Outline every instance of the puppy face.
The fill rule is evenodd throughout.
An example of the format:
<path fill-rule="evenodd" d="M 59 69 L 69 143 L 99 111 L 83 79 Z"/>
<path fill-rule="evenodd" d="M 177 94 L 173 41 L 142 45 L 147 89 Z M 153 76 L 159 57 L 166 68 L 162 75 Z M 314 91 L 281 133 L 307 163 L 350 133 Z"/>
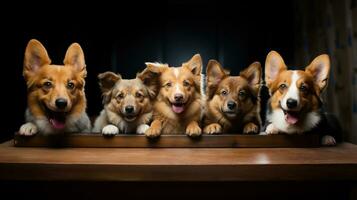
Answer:
<path fill-rule="evenodd" d="M 51 65 L 51 61 L 46 50 L 40 42 L 36 40 L 31 40 L 27 45 L 25 54 L 23 74 L 27 83 L 28 91 L 28 98 L 29 108 L 35 117 L 46 116 L 53 128 L 58 129 L 64 128 L 66 117 L 69 113 L 82 112 L 85 108 L 85 101 L 84 88 L 86 72 L 84 57 L 83 52 L 79 44 L 75 43 L 68 48 L 64 61 L 64 65 Z"/>
<path fill-rule="evenodd" d="M 103 103 L 112 111 L 116 113 L 124 119 L 129 122 L 133 121 L 143 114 L 151 111 L 151 101 L 155 96 L 154 91 L 150 89 L 150 86 L 146 84 L 145 80 L 148 76 L 146 71 L 142 73 L 138 75 L 136 79 L 122 79 L 120 75 L 115 74 L 111 72 L 107 72 L 103 73 L 98 76 L 103 94 Z"/>
<path fill-rule="evenodd" d="M 320 93 L 326 88 L 328 79 L 330 66 L 329 57 L 326 55 L 321 55 L 315 58 L 305 69 L 305 71 L 301 70 L 288 70 L 281 56 L 277 52 L 273 51 L 267 55 L 265 74 L 265 79 L 271 95 L 271 101 L 270 105 L 273 110 L 280 110 L 283 112 L 285 121 L 289 125 L 293 125 L 298 124 L 307 113 L 317 112 L 320 107 Z"/>
<path fill-rule="evenodd" d="M 261 70 L 260 63 L 256 62 L 252 64 L 246 69 L 240 73 L 240 76 L 229 76 L 229 72 L 223 69 L 223 68 L 218 62 L 214 60 L 210 60 L 207 67 L 208 91 L 209 98 L 210 104 L 214 109 L 219 111 L 226 117 L 232 119 L 236 118 L 238 115 L 248 113 L 257 103 L 257 98 L 259 90 L 259 86 L 261 81 Z"/>
<path fill-rule="evenodd" d="M 200 82 L 200 77 L 202 62 L 200 55 L 196 54 L 198 55 L 193 56 L 190 61 L 184 63 L 179 67 L 169 67 L 168 65 L 155 63 L 147 63 L 147 69 L 153 73 L 158 74 L 158 84 L 159 92 L 158 101 L 161 101 L 165 103 L 167 107 L 170 107 L 173 112 L 177 114 L 184 113 L 189 106 L 191 102 L 197 98 L 197 94 L 199 94 Z"/>

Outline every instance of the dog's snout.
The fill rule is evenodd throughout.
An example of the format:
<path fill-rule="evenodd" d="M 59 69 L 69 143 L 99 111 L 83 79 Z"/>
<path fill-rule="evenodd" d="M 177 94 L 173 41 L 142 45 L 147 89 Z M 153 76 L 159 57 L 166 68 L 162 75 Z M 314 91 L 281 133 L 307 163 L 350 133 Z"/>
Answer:
<path fill-rule="evenodd" d="M 183 101 L 183 94 L 180 94 L 178 93 L 174 95 L 175 102 L 176 101 L 178 102 Z"/>
<path fill-rule="evenodd" d="M 298 103 L 296 99 L 289 98 L 288 100 L 287 98 L 286 104 L 289 109 L 292 109 L 297 107 L 298 105 Z"/>
<path fill-rule="evenodd" d="M 68 103 L 66 99 L 62 98 L 58 98 L 57 100 L 56 98 L 55 104 L 58 109 L 62 109 L 66 108 L 66 107 Z"/>
<path fill-rule="evenodd" d="M 125 107 L 125 112 L 129 114 L 133 113 L 134 111 L 134 106 L 130 105 L 129 105 Z"/>
<path fill-rule="evenodd" d="M 227 107 L 231 110 L 235 109 L 235 108 L 237 104 L 233 101 L 230 101 L 227 103 Z"/>

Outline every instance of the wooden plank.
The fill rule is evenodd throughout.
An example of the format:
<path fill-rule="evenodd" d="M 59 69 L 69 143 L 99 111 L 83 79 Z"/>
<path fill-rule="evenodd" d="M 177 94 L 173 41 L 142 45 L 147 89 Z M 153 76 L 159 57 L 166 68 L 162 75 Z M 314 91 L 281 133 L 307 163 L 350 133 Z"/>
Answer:
<path fill-rule="evenodd" d="M 137 147 L 178 148 L 203 148 L 210 147 L 215 148 L 219 147 L 223 148 L 242 147 L 246 148 L 269 147 L 318 147 L 320 143 L 318 135 L 310 134 L 312 135 L 240 135 L 236 134 L 224 135 L 206 135 L 196 138 L 192 138 L 185 135 L 162 135 L 161 137 L 154 139 L 150 139 L 143 135 L 118 135 L 110 137 L 105 137 L 99 134 L 72 134 L 58 137 L 49 137 L 38 135 L 30 137 L 15 135 L 14 144 L 17 147 L 48 147 L 52 146 L 63 147 L 112 147 L 133 148 Z"/>
<path fill-rule="evenodd" d="M 9 143 L 0 145 L 0 180 L 37 180 L 78 181 L 289 181 L 324 180 L 357 181 L 357 146 L 350 144 L 341 144 L 335 147 L 311 148 L 36 148 L 32 147 L 24 148 L 18 148 Z"/>

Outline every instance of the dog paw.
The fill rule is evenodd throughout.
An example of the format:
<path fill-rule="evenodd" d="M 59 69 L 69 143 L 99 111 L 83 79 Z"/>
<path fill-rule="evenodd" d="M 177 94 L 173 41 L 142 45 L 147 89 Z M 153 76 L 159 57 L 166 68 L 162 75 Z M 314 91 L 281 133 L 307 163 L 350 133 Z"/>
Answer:
<path fill-rule="evenodd" d="M 36 125 L 30 122 L 24 124 L 20 127 L 19 134 L 22 135 L 27 136 L 31 136 L 37 133 L 38 131 L 38 129 Z"/>
<path fill-rule="evenodd" d="M 279 132 L 279 131 L 273 124 L 269 124 L 266 129 L 265 134 L 266 132 L 266 135 L 278 134 Z"/>
<path fill-rule="evenodd" d="M 137 132 L 136 130 L 137 134 L 145 134 L 145 133 L 150 127 L 150 126 L 146 124 L 142 124 L 137 127 Z"/>
<path fill-rule="evenodd" d="M 200 136 L 202 132 L 201 128 L 199 127 L 197 123 L 192 123 L 188 125 L 186 129 L 186 133 L 188 136 L 195 137 Z"/>
<path fill-rule="evenodd" d="M 257 134 L 259 132 L 259 128 L 256 124 L 252 123 L 249 123 L 245 125 L 243 130 L 243 134 Z"/>
<path fill-rule="evenodd" d="M 150 138 L 155 138 L 159 136 L 160 136 L 161 132 L 161 130 L 156 128 L 151 127 L 145 131 L 145 135 Z"/>
<path fill-rule="evenodd" d="M 217 123 L 212 123 L 214 124 L 211 124 L 205 127 L 203 132 L 207 134 L 218 134 L 222 133 L 222 127 L 221 125 Z"/>
<path fill-rule="evenodd" d="M 115 135 L 119 133 L 119 130 L 116 126 L 112 125 L 106 125 L 102 130 L 102 134 L 105 135 Z"/>
<path fill-rule="evenodd" d="M 335 138 L 329 135 L 324 135 L 326 136 L 323 136 L 321 140 L 321 144 L 324 146 L 332 146 L 336 145 L 336 141 Z"/>

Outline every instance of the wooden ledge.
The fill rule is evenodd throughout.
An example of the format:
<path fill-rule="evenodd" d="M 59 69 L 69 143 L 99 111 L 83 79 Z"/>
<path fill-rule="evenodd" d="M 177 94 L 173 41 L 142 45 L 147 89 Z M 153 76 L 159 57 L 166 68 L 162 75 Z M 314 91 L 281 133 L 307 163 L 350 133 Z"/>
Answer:
<path fill-rule="evenodd" d="M 314 134 L 308 135 L 241 135 L 237 134 L 217 135 L 203 135 L 197 138 L 191 138 L 185 135 L 163 135 L 155 139 L 150 139 L 143 135 L 118 135 L 110 137 L 105 137 L 99 134 L 72 134 L 54 138 L 38 135 L 27 137 L 25 136 L 15 135 L 14 144 L 17 147 L 49 147 L 53 146 L 60 147 L 110 147 L 135 148 L 139 147 L 178 148 L 212 148 L 223 148 L 242 147 L 246 148 L 269 147 L 317 147 L 320 145 L 319 136 Z"/>

